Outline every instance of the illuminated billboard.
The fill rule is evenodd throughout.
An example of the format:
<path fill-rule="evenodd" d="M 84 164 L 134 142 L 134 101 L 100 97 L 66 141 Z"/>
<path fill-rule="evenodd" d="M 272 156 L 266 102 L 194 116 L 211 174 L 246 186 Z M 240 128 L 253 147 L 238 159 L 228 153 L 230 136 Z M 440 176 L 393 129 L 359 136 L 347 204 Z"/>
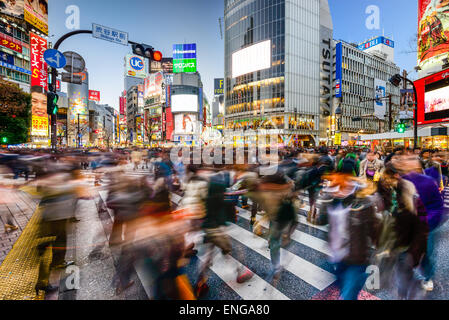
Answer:
<path fill-rule="evenodd" d="M 24 0 L 24 17 L 26 21 L 42 32 L 46 35 L 48 35 L 48 0 Z"/>
<path fill-rule="evenodd" d="M 177 44 L 173 45 L 173 73 L 193 73 L 197 71 L 197 51 L 196 44 Z"/>
<path fill-rule="evenodd" d="M 419 0 L 418 3 L 418 64 L 421 68 L 421 70 L 426 70 L 442 64 L 441 58 L 446 56 L 449 51 L 449 1 Z"/>
<path fill-rule="evenodd" d="M 232 78 L 234 78 L 257 71 L 269 68 L 271 67 L 271 60 L 272 55 L 271 40 L 267 40 L 250 46 L 233 53 L 232 56 Z"/>
<path fill-rule="evenodd" d="M 198 95 L 184 94 L 181 94 L 177 95 L 172 95 L 171 97 L 171 101 L 172 113 L 186 112 L 197 113 L 198 111 L 199 103 L 198 99 Z"/>
<path fill-rule="evenodd" d="M 165 93 L 164 74 L 161 72 L 159 72 L 154 74 L 150 74 L 146 79 L 145 77 L 144 86 L 144 98 L 146 99 L 150 97 L 157 96 L 161 96 L 161 100 L 161 101 L 165 101 Z M 163 96 L 164 98 L 163 100 L 162 98 Z"/>
<path fill-rule="evenodd" d="M 418 125 L 424 125 L 442 122 L 449 122 L 449 70 L 445 70 L 420 79 L 415 81 L 415 85 L 417 94 L 418 112 Z"/>
<path fill-rule="evenodd" d="M 48 89 L 48 80 L 47 65 L 44 60 L 43 55 L 47 48 L 47 42 L 44 38 L 40 37 L 33 33 L 30 33 L 30 48 L 31 70 L 31 86 L 38 86 L 42 87 L 46 92 Z"/>
<path fill-rule="evenodd" d="M 145 78 L 147 75 L 147 69 L 146 65 L 145 58 L 135 55 L 128 54 L 125 58 L 125 76 L 130 76 L 140 78 Z"/>
<path fill-rule="evenodd" d="M 178 114 L 174 115 L 175 122 L 175 126 L 174 130 L 175 134 L 179 134 L 192 135 L 196 132 L 197 124 L 197 119 L 195 114 Z"/>

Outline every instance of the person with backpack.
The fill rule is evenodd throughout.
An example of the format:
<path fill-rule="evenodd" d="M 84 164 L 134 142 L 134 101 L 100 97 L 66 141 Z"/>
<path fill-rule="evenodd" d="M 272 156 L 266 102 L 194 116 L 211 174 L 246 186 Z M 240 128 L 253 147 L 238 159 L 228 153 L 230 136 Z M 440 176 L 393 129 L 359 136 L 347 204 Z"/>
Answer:
<path fill-rule="evenodd" d="M 343 172 L 347 173 L 349 172 L 355 177 L 359 176 L 360 161 L 357 159 L 357 155 L 352 151 L 349 151 L 344 158 L 342 158 L 338 164 L 337 169 L 338 172 Z"/>
<path fill-rule="evenodd" d="M 293 183 L 287 180 L 284 175 L 277 173 L 277 174 L 265 176 L 261 178 L 256 190 L 247 195 L 254 201 L 256 201 L 265 212 L 266 216 L 270 223 L 269 230 L 269 245 L 272 268 L 269 277 L 269 281 L 276 283 L 279 279 L 282 271 L 280 255 L 280 251 L 282 244 L 283 235 L 292 231 L 291 226 L 295 224 L 296 220 L 296 209 L 293 204 L 292 197 Z"/>

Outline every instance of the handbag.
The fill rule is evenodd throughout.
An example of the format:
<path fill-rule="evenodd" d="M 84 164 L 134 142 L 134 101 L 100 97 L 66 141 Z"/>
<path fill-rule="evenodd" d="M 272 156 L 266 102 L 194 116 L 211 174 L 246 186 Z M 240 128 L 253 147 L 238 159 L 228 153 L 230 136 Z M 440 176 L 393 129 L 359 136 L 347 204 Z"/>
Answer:
<path fill-rule="evenodd" d="M 374 182 L 378 182 L 379 181 L 381 176 L 379 171 L 376 171 L 375 176 L 374 174 L 373 180 Z"/>

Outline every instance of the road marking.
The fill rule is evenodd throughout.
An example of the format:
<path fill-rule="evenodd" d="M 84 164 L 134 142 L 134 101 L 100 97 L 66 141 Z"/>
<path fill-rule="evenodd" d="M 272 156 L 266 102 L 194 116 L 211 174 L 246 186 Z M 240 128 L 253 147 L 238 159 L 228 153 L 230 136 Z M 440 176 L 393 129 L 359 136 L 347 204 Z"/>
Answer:
<path fill-rule="evenodd" d="M 296 230 L 295 230 L 291 236 L 291 239 L 308 247 L 327 255 L 330 256 L 331 254 L 327 241 L 314 237 L 306 233 Z M 238 208 L 239 216 L 244 218 L 249 221 L 252 215 L 246 210 Z M 269 221 L 263 221 L 261 225 L 265 228 L 269 229 Z"/>
<path fill-rule="evenodd" d="M 229 255 L 225 256 L 215 249 L 212 265 L 210 269 L 235 292 L 244 300 L 291 300 L 263 279 L 256 274 L 249 280 L 244 283 L 240 284 L 236 282 L 237 274 L 237 268 L 247 268 L 238 261 Z M 198 257 L 204 263 L 204 257 Z"/>
<path fill-rule="evenodd" d="M 323 290 L 332 284 L 336 279 L 335 275 L 315 265 L 284 249 L 281 249 L 281 262 L 284 268 L 296 276 L 319 290 Z M 268 248 L 268 241 L 260 237 L 255 236 L 254 234 L 236 225 L 231 225 L 228 229 L 228 234 L 233 238 L 242 244 L 270 260 L 270 252 Z"/>

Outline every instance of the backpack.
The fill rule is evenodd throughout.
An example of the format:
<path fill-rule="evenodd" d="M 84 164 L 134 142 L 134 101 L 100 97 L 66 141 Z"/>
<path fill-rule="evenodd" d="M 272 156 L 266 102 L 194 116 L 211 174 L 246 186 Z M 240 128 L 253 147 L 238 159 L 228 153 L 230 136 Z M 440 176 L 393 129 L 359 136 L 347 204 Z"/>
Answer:
<path fill-rule="evenodd" d="M 354 158 L 350 157 L 347 157 L 343 159 L 342 164 L 340 171 L 344 173 L 351 173 L 356 176 L 357 174 L 357 169 L 356 171 L 357 166 L 356 161 Z"/>

